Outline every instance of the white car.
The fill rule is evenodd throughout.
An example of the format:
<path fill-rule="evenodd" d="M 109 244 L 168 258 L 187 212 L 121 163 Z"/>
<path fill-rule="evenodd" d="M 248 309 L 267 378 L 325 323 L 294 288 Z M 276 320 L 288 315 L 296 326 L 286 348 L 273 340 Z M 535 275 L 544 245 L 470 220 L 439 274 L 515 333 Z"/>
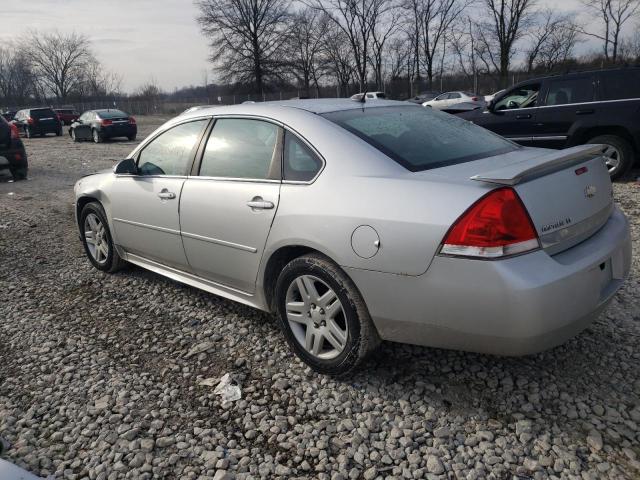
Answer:
<path fill-rule="evenodd" d="M 385 93 L 380 91 L 376 91 L 374 92 L 366 92 L 366 100 L 386 99 L 387 98 Z M 359 93 L 352 95 L 350 98 L 353 100 L 362 100 L 363 95 L 365 95 L 365 93 Z"/>
<path fill-rule="evenodd" d="M 451 92 L 446 92 L 441 94 L 432 100 L 423 103 L 422 106 L 432 108 L 436 110 L 441 110 L 453 105 L 461 103 L 479 103 L 480 99 L 476 94 L 459 91 L 453 91 Z"/>

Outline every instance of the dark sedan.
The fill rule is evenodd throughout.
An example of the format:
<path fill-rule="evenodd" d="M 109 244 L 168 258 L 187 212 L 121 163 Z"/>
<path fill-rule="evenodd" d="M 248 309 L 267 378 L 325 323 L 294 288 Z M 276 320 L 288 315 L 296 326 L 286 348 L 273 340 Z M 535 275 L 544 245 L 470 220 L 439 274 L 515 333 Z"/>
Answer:
<path fill-rule="evenodd" d="M 70 127 L 69 132 L 74 141 L 92 140 L 97 144 L 107 139 L 119 137 L 125 137 L 131 141 L 135 140 L 137 133 L 137 127 L 135 118 L 120 110 L 114 109 L 103 109 L 99 110 L 92 110 L 84 112 Z"/>

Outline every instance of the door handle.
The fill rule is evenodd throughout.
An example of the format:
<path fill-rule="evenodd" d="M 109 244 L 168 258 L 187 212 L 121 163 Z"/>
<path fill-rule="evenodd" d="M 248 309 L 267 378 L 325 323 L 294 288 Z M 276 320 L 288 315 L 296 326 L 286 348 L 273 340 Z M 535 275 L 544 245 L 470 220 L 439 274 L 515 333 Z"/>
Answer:
<path fill-rule="evenodd" d="M 576 115 L 586 115 L 595 113 L 594 110 L 595 109 L 581 109 L 576 111 Z"/>
<path fill-rule="evenodd" d="M 247 202 L 247 206 L 248 206 L 253 209 L 273 209 L 274 207 L 274 203 L 269 201 L 265 201 L 260 197 L 254 197 L 251 201 Z"/>
<path fill-rule="evenodd" d="M 516 119 L 531 119 L 531 114 L 518 114 L 520 115 L 516 115 Z"/>
<path fill-rule="evenodd" d="M 172 192 L 170 192 L 166 189 L 162 189 L 157 195 L 159 198 L 164 200 L 167 199 L 174 199 L 176 198 L 176 194 Z"/>

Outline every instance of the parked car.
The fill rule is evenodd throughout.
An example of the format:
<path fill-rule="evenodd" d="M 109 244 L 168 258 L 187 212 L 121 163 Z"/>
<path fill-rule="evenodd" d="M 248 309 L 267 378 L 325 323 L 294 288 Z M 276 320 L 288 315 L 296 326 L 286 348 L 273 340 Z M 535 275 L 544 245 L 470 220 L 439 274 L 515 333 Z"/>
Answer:
<path fill-rule="evenodd" d="M 461 103 L 457 103 L 440 109 L 440 111 L 456 115 L 461 113 L 483 108 L 483 104 L 478 102 L 463 102 Z"/>
<path fill-rule="evenodd" d="M 14 121 L 13 120 L 15 116 L 16 112 L 17 111 L 12 111 L 10 110 L 2 113 L 1 116 L 8 122 Z"/>
<path fill-rule="evenodd" d="M 383 92 L 378 91 L 374 92 L 366 92 L 366 100 L 386 99 L 386 94 Z M 351 100 L 356 100 L 361 101 L 365 93 L 358 93 L 351 96 Z"/>
<path fill-rule="evenodd" d="M 439 95 L 440 95 L 440 92 L 424 92 L 420 94 L 406 100 L 406 101 L 418 104 L 422 104 L 433 99 Z"/>
<path fill-rule="evenodd" d="M 119 137 L 125 137 L 132 141 L 136 139 L 137 131 L 137 125 L 134 117 L 120 110 L 114 109 L 102 109 L 100 110 L 91 110 L 83 113 L 78 120 L 73 123 L 69 129 L 69 134 L 74 141 L 92 140 L 96 143 L 100 143 L 107 139 Z"/>
<path fill-rule="evenodd" d="M 557 345 L 584 329 L 604 309 L 630 272 L 631 244 L 628 221 L 613 201 L 611 183 L 597 144 L 560 151 L 524 148 L 459 118 L 405 102 L 385 101 L 359 103 L 340 99 L 275 102 L 209 108 L 176 117 L 155 131 L 111 171 L 84 177 L 75 184 L 75 211 L 81 240 L 90 263 L 99 270 L 113 272 L 130 262 L 184 283 L 268 312 L 276 312 L 284 334 L 294 352 L 316 371 L 338 375 L 353 369 L 382 340 L 509 355 L 529 354 Z"/>
<path fill-rule="evenodd" d="M 50 107 L 42 107 L 40 108 L 31 108 L 20 110 L 15 114 L 14 121 L 18 128 L 27 138 L 31 138 L 37 135 L 44 136 L 48 133 L 53 133 L 59 136 L 62 134 L 62 125 L 56 113 Z"/>
<path fill-rule="evenodd" d="M 66 108 L 53 109 L 57 114 L 63 125 L 70 125 L 79 118 L 79 114 L 75 110 Z"/>
<path fill-rule="evenodd" d="M 0 116 L 0 170 L 4 170 L 8 169 L 15 180 L 21 180 L 27 178 L 28 167 L 28 163 L 26 151 L 20 138 L 18 128 L 16 124 L 7 122 L 4 118 Z"/>
<path fill-rule="evenodd" d="M 475 94 L 461 91 L 455 91 L 451 92 L 447 92 L 443 93 L 431 100 L 427 101 L 422 104 L 423 106 L 432 108 L 436 110 L 441 110 L 447 107 L 460 103 L 467 103 L 471 102 L 476 103 L 480 103 L 481 101 L 480 97 Z"/>
<path fill-rule="evenodd" d="M 638 157 L 640 150 L 640 66 L 616 69 L 574 73 L 541 78 L 520 83 L 495 98 L 486 109 L 460 114 L 462 117 L 523 145 L 551 148 L 563 148 L 585 144 L 607 144 L 607 166 L 612 179 L 620 178 L 629 170 Z"/>

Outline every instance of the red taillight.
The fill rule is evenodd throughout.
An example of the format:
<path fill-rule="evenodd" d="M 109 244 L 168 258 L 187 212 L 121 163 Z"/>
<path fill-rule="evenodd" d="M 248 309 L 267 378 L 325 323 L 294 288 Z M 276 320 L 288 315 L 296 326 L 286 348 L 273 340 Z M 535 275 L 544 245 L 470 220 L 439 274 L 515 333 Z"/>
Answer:
<path fill-rule="evenodd" d="M 10 124 L 9 124 L 11 132 L 11 138 L 14 139 L 19 139 L 19 131 L 17 126 L 13 123 L 12 123 Z"/>
<path fill-rule="evenodd" d="M 34 119 L 32 117 L 28 117 L 27 119 L 27 123 L 31 125 L 32 124 L 34 124 Z"/>
<path fill-rule="evenodd" d="M 538 238 L 535 229 L 523 203 L 515 191 L 510 187 L 495 189 L 480 199 L 465 212 L 454 224 L 446 235 L 441 248 L 441 253 L 451 255 L 487 258 L 496 258 L 521 253 L 539 248 Z"/>
<path fill-rule="evenodd" d="M 130 118 L 129 116 L 129 123 L 132 124 L 136 124 L 136 122 L 135 118 L 131 116 Z"/>
<path fill-rule="evenodd" d="M 478 101 L 478 97 L 475 96 L 470 99 L 473 101 Z"/>
<path fill-rule="evenodd" d="M 113 124 L 112 120 L 101 120 L 101 125 L 104 126 L 108 126 Z"/>

